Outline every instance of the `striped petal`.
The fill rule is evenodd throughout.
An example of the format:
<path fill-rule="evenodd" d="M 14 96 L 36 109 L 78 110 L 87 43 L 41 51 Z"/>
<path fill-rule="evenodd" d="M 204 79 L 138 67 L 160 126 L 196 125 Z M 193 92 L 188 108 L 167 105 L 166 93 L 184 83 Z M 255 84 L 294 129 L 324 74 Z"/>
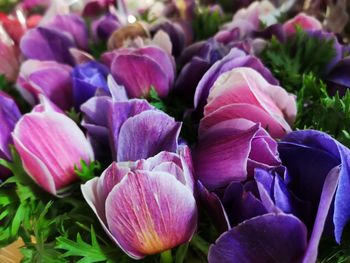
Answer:
<path fill-rule="evenodd" d="M 191 191 L 181 183 L 171 174 L 162 172 L 155 172 L 140 171 L 133 173 L 129 173 L 110 193 L 106 201 L 106 216 L 109 229 L 119 244 L 121 248 L 133 258 L 138 259 L 150 254 L 155 254 L 167 250 L 190 240 L 196 229 L 197 218 L 196 203 Z M 134 198 L 127 198 L 131 196 Z"/>

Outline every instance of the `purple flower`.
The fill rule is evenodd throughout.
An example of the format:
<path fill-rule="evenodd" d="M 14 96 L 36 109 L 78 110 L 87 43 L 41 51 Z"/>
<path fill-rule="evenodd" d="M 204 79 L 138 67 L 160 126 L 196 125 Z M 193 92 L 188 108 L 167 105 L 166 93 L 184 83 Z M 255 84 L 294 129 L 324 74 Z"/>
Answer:
<path fill-rule="evenodd" d="M 344 226 L 350 218 L 349 209 L 349 199 L 346 193 L 349 186 L 349 166 L 347 158 L 350 153 L 348 149 L 326 134 L 318 131 L 307 130 L 289 133 L 279 144 L 278 149 L 283 166 L 272 168 L 255 169 L 254 179 L 244 183 L 232 182 L 221 194 L 209 193 L 201 184 L 201 197 L 207 205 L 217 222 L 224 222 L 228 229 L 209 250 L 209 262 L 230 262 L 238 258 L 244 262 L 268 262 L 272 258 L 278 262 L 316 262 L 318 246 L 322 235 L 326 230 L 333 228 L 336 239 L 339 243 Z M 291 228 L 293 228 L 298 237 L 290 243 Z M 289 221 L 290 227 L 286 223 L 284 227 L 275 229 L 279 222 Z M 289 250 L 283 251 L 287 243 Z M 269 254 L 264 253 L 269 250 Z M 255 252 L 251 253 L 252 248 Z"/>
<path fill-rule="evenodd" d="M 271 73 L 262 63 L 259 59 L 251 55 L 247 55 L 244 51 L 234 48 L 227 55 L 220 60 L 215 63 L 204 75 L 198 84 L 196 88 L 194 99 L 194 103 L 195 109 L 194 115 L 196 119 L 200 119 L 203 113 L 203 109 L 206 104 L 210 89 L 212 88 L 216 80 L 218 79 L 220 75 L 226 72 L 238 67 L 248 67 L 254 69 L 262 75 L 266 80 L 268 82 L 273 85 L 278 85 L 278 81 L 273 77 Z"/>
<path fill-rule="evenodd" d="M 20 48 L 25 57 L 29 59 L 46 60 L 53 60 L 57 62 L 72 65 L 74 65 L 74 59 L 70 52 L 69 53 L 69 48 L 75 47 L 75 45 L 71 38 L 57 30 L 40 27 L 38 27 L 27 31 L 21 40 L 20 44 Z"/>
<path fill-rule="evenodd" d="M 181 24 L 174 21 L 164 20 L 153 25 L 150 29 L 151 34 L 154 35 L 160 30 L 162 30 L 168 34 L 170 38 L 173 48 L 172 53 L 176 58 L 180 55 L 184 48 L 186 44 L 186 33 L 183 28 Z"/>
<path fill-rule="evenodd" d="M 88 48 L 88 30 L 83 18 L 75 14 L 69 14 L 65 15 L 56 15 L 54 18 L 44 25 L 47 28 L 57 30 L 66 34 L 71 38 L 80 49 L 87 50 Z"/>
<path fill-rule="evenodd" d="M 175 66 L 173 58 L 164 50 L 155 46 L 148 46 L 143 48 L 133 49 L 125 48 L 119 49 L 108 55 L 113 57 L 111 65 L 111 73 L 118 84 L 124 86 L 128 94 L 132 98 L 148 97 L 152 86 L 154 87 L 160 97 L 166 97 L 173 85 L 175 74 Z"/>
<path fill-rule="evenodd" d="M 332 225 L 334 229 L 334 235 L 337 242 L 340 243 L 343 230 L 350 217 L 350 198 L 347 193 L 350 186 L 350 167 L 349 162 L 350 150 L 326 134 L 318 131 L 307 130 L 305 131 L 299 131 L 288 134 L 279 145 L 279 151 L 282 162 L 287 168 L 290 176 L 290 189 L 300 198 L 311 203 L 313 208 L 312 213 L 314 215 L 321 200 L 320 196 L 325 184 L 326 178 L 332 173 L 337 173 L 339 176 L 339 181 L 334 199 L 334 213 L 329 216 L 332 217 Z"/>
<path fill-rule="evenodd" d="M 280 262 L 290 263 L 297 262 L 302 262 L 302 257 L 306 250 L 307 244 L 307 232 L 305 227 L 299 219 L 291 215 L 283 214 L 274 214 L 273 213 L 253 218 L 242 223 L 221 235 L 214 245 L 210 246 L 208 257 L 209 263 L 243 262 L 247 263 Z M 314 262 L 312 261 L 304 261 L 307 262 Z"/>
<path fill-rule="evenodd" d="M 231 119 L 214 125 L 210 128 L 199 134 L 199 140 L 194 152 L 194 164 L 197 177 L 208 189 L 213 190 L 226 186 L 233 181 L 239 182 L 251 178 L 254 174 L 254 169 L 258 167 L 263 168 L 269 168 L 279 166 L 280 162 L 277 151 L 277 144 L 259 124 L 255 124 L 245 119 Z"/>
<path fill-rule="evenodd" d="M 106 13 L 108 14 L 102 16 L 96 20 L 92 22 L 91 29 L 92 27 L 93 38 L 94 36 L 95 41 L 104 41 L 108 40 L 108 39 L 115 30 L 119 29 L 122 25 L 121 23 L 116 16 L 110 13 Z"/>
<path fill-rule="evenodd" d="M 131 257 L 135 259 L 141 259 L 147 255 L 159 253 L 177 246 L 190 240 L 195 232 L 197 223 L 197 210 L 196 203 L 193 193 L 193 179 L 190 169 L 191 165 L 188 161 L 189 150 L 185 148 L 178 153 L 162 152 L 146 160 L 143 159 L 135 162 L 121 163 L 112 163 L 103 173 L 101 177 L 92 179 L 82 186 L 82 190 L 84 197 L 97 216 L 105 231 L 116 244 Z"/>
<path fill-rule="evenodd" d="M 189 101 L 193 100 L 194 93 L 197 86 L 202 77 L 213 64 L 224 57 L 228 53 L 228 49 L 213 39 L 209 39 L 211 40 L 198 42 L 187 47 L 183 52 L 180 58 L 180 63 L 183 67 L 176 81 L 174 91 L 180 94 L 185 100 Z"/>
<path fill-rule="evenodd" d="M 72 87 L 72 79 L 71 75 L 72 69 L 70 66 L 51 61 L 27 60 L 22 64 L 19 76 L 17 80 L 17 85 L 21 94 L 27 101 L 33 105 L 39 101 L 39 95 L 43 94 L 63 110 L 68 110 L 73 106 Z"/>
<path fill-rule="evenodd" d="M 177 122 L 166 114 L 157 110 L 146 101 L 137 99 L 120 101 L 105 96 L 103 97 L 94 97 L 82 105 L 81 109 L 84 114 L 84 121 L 83 125 L 87 128 L 89 136 L 97 147 L 97 149 L 103 145 L 109 147 L 115 161 L 135 161 L 139 159 L 151 157 L 162 151 L 176 152 L 178 145 L 178 138 L 181 127 L 181 123 Z M 133 147 L 128 146 L 133 145 Z"/>
<path fill-rule="evenodd" d="M 91 61 L 75 66 L 72 72 L 73 85 L 73 89 L 74 105 L 78 110 L 81 104 L 82 104 L 95 95 L 96 91 L 99 89 L 105 91 L 108 95 L 109 91 L 107 85 L 107 76 L 109 72 L 107 67 L 95 61 Z"/>
<path fill-rule="evenodd" d="M 16 104 L 12 98 L 5 93 L 0 91 L 0 159 L 4 159 L 8 161 L 12 161 L 12 156 L 9 148 L 10 144 L 14 144 L 12 139 L 11 134 L 15 126 L 15 125 L 21 116 L 21 114 Z M 7 175 L 9 171 L 0 165 L 0 179 Z"/>

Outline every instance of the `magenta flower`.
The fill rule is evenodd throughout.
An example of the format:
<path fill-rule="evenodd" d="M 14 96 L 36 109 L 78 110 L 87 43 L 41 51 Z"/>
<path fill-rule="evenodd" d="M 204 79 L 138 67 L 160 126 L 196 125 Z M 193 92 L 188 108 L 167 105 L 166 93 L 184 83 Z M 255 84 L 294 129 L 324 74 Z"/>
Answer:
<path fill-rule="evenodd" d="M 190 240 L 195 232 L 197 223 L 197 210 L 196 203 L 193 193 L 193 178 L 191 172 L 189 160 L 189 150 L 185 147 L 178 153 L 162 152 L 150 159 L 126 163 L 113 163 L 105 170 L 100 178 L 94 178 L 82 186 L 82 190 L 84 197 L 99 219 L 104 229 L 113 241 L 131 257 L 135 259 L 140 259 L 148 255 L 159 253 L 177 246 Z"/>
<path fill-rule="evenodd" d="M 71 75 L 72 69 L 70 66 L 52 61 L 26 60 L 21 67 L 19 77 L 17 81 L 17 85 L 22 95 L 29 103 L 34 104 L 38 101 L 39 95 L 43 94 L 63 110 L 69 110 L 73 105 L 73 96 L 72 79 Z"/>
<path fill-rule="evenodd" d="M 160 97 L 166 97 L 173 85 L 175 76 L 175 66 L 173 58 L 164 50 L 155 46 L 147 46 L 147 47 L 135 49 L 130 49 L 126 48 L 113 51 L 113 53 L 107 54 L 104 56 L 112 56 L 111 71 L 114 78 L 119 85 L 123 85 L 126 89 L 129 97 L 134 98 L 148 97 L 152 86 L 155 88 Z"/>
<path fill-rule="evenodd" d="M 42 103 L 35 107 L 32 112 L 24 115 L 17 124 L 12 134 L 16 149 L 22 160 L 24 169 L 33 180 L 44 189 L 52 194 L 57 195 L 66 187 L 70 185 L 73 181 L 78 180 L 74 170 L 75 166 L 81 167 L 81 159 L 88 163 L 94 159 L 93 152 L 91 146 L 78 126 L 71 119 L 66 116 L 53 104 L 43 97 L 41 97 Z"/>
<path fill-rule="evenodd" d="M 277 150 L 277 144 L 260 125 L 244 119 L 231 119 L 216 124 L 199 134 L 199 140 L 194 152 L 194 163 L 197 178 L 209 189 L 211 190 L 226 186 L 233 181 L 243 181 L 254 175 L 254 168 L 270 168 L 281 165 Z"/>
<path fill-rule="evenodd" d="M 204 131 L 218 123 L 229 119 L 240 118 L 244 118 L 252 121 L 256 123 L 261 123 L 262 127 L 266 129 L 273 138 L 280 138 L 292 129 L 288 126 L 293 123 L 296 116 L 296 101 L 294 96 L 287 93 L 284 89 L 279 86 L 268 83 L 263 76 L 253 69 L 246 67 L 240 68 L 236 68 L 220 75 L 210 90 L 206 105 L 204 109 L 204 116 L 200 123 L 200 132 Z"/>

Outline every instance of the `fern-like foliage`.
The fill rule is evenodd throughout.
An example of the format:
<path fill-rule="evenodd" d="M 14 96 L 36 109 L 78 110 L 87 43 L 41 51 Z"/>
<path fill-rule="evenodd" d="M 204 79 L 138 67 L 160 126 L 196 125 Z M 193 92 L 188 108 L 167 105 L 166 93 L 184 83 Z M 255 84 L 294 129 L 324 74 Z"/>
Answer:
<path fill-rule="evenodd" d="M 286 90 L 290 92 L 297 92 L 302 86 L 302 76 L 305 74 L 311 73 L 318 78 L 323 79 L 325 75 L 327 66 L 336 54 L 335 52 L 333 39 L 324 39 L 311 36 L 306 32 L 297 27 L 296 34 L 290 37 L 283 43 L 273 37 L 265 50 L 261 53 L 261 58 L 266 66 L 271 69 L 272 72 Z"/>

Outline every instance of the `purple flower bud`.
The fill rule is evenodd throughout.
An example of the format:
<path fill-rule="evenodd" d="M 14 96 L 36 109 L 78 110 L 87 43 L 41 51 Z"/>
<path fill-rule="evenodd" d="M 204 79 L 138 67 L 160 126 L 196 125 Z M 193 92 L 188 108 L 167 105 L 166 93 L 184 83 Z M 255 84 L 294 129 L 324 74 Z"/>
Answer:
<path fill-rule="evenodd" d="M 112 34 L 115 30 L 119 29 L 122 25 L 120 21 L 119 21 L 117 17 L 110 13 L 106 13 L 108 14 L 102 16 L 96 20 L 92 22 L 91 29 L 92 27 L 93 38 L 94 36 L 95 41 L 106 41 Z"/>

